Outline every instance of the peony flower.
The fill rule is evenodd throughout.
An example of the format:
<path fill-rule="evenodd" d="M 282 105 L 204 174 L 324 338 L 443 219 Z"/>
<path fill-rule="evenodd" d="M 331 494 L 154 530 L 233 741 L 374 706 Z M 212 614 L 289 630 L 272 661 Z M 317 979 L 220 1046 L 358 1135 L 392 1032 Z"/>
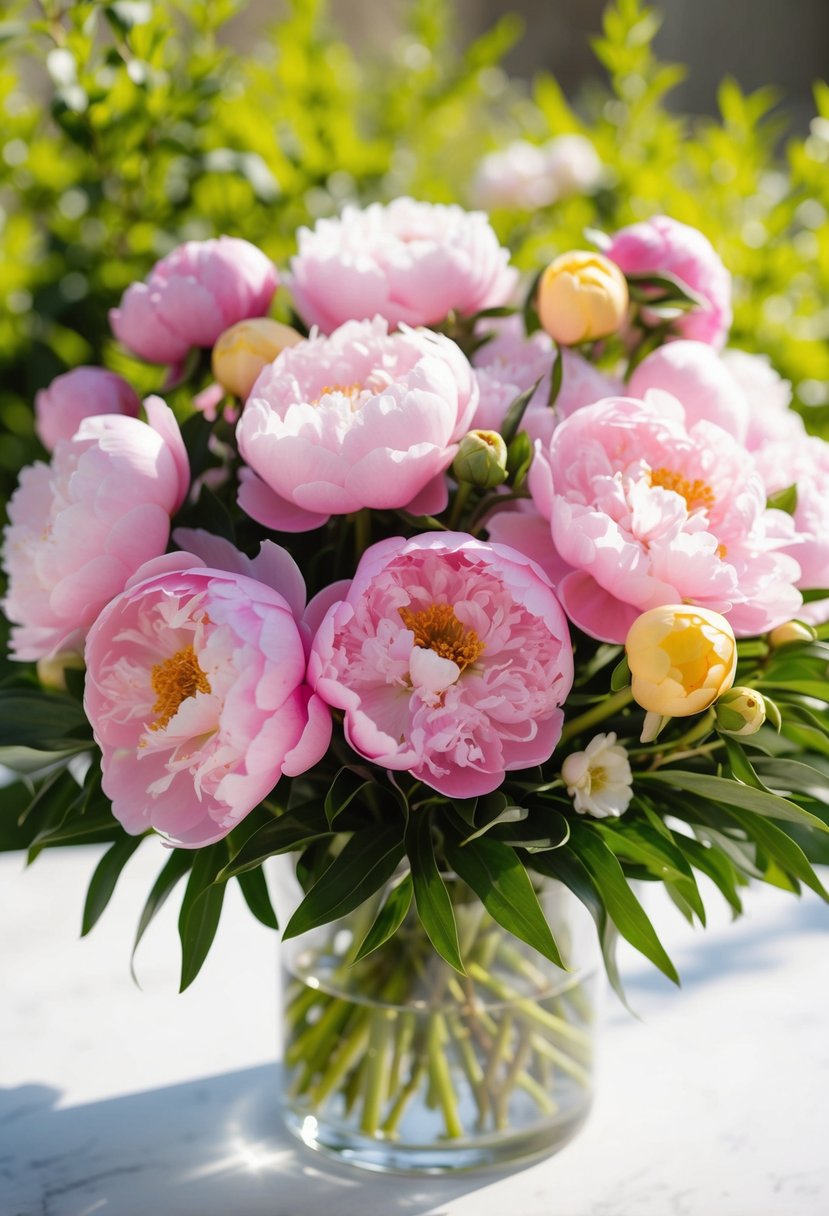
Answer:
<path fill-rule="evenodd" d="M 550 585 L 535 565 L 507 547 L 475 541 L 465 534 L 443 533 L 382 541 L 366 551 L 343 598 L 329 608 L 313 640 L 308 681 L 327 703 L 344 711 L 346 736 L 354 750 L 381 767 L 406 771 L 447 796 L 469 797 L 492 791 L 502 782 L 505 772 L 542 763 L 554 752 L 564 720 L 560 707 L 572 685 L 573 661 L 566 621 Z"/>
<path fill-rule="evenodd" d="M 806 435 L 802 418 L 789 407 L 791 400 L 791 385 L 774 370 L 767 356 L 752 354 L 736 349 L 727 349 L 721 355 L 722 362 L 741 389 L 748 405 L 748 418 L 745 442 L 750 451 L 757 451 L 767 445 L 782 441 L 795 440 Z"/>
<path fill-rule="evenodd" d="M 612 732 L 596 734 L 584 751 L 571 753 L 562 764 L 561 774 L 577 812 L 600 818 L 619 816 L 627 809 L 633 796 L 632 785 L 633 777 L 626 749 L 616 742 L 617 736 Z"/>
<path fill-rule="evenodd" d="M 249 468 L 243 471 L 239 502 L 244 511 L 265 526 L 286 531 L 304 531 L 324 524 L 331 514 L 345 514 L 366 506 L 378 509 L 408 507 L 416 513 L 441 511 L 448 501 L 444 473 L 456 455 L 458 440 L 467 432 L 478 398 L 472 370 L 458 347 L 446 337 L 416 331 L 388 334 L 386 323 L 378 318 L 369 322 L 350 322 L 328 337 L 318 337 L 285 350 L 259 377 L 246 403 L 237 430 L 239 449 Z"/>
<path fill-rule="evenodd" d="M 57 443 L 50 465 L 38 462 L 24 469 L 9 505 L 9 525 L 4 532 L 3 563 L 8 575 L 8 591 L 2 608 L 14 625 L 11 638 L 14 659 L 35 660 L 82 648 L 83 638 L 103 606 L 123 589 L 130 576 L 146 561 L 164 552 L 168 542 L 171 516 L 182 503 L 189 487 L 189 469 L 185 448 L 173 414 L 158 397 L 146 401 L 149 424 L 130 417 L 107 415 L 85 419 L 74 439 Z"/>
<path fill-rule="evenodd" d="M 799 614 L 798 563 L 781 552 L 783 513 L 767 511 L 765 490 L 751 456 L 725 431 L 706 421 L 686 428 L 682 406 L 667 394 L 650 392 L 646 403 L 617 397 L 581 409 L 559 425 L 546 447 L 538 443 L 528 479 L 536 511 L 548 522 L 548 532 L 519 513 L 496 515 L 487 525 L 492 538 L 519 548 L 545 567 L 571 620 L 592 637 L 619 644 L 639 613 L 662 604 L 694 603 L 726 614 L 738 636 L 757 634 Z"/>
<path fill-rule="evenodd" d="M 473 424 L 480 429 L 499 429 L 513 400 L 537 381 L 541 381 L 528 406 L 522 425 L 532 438 L 548 442 L 557 421 L 586 405 L 622 391 L 622 384 L 606 376 L 574 350 L 562 349 L 563 371 L 561 385 L 553 411 L 549 409 L 550 376 L 555 356 L 555 347 L 549 335 L 539 330 L 527 339 L 521 317 L 511 316 L 495 323 L 487 322 L 487 329 L 496 336 L 479 347 L 473 357 L 479 392 L 479 401 Z"/>
<path fill-rule="evenodd" d="M 615 234 L 604 251 L 627 275 L 660 274 L 667 273 L 674 276 L 705 302 L 705 306 L 684 314 L 674 322 L 674 328 L 681 336 L 720 347 L 724 345 L 732 320 L 731 293 L 731 277 L 708 239 L 698 230 L 666 216 L 656 216 L 622 229 Z"/>
<path fill-rule="evenodd" d="M 640 614 L 629 629 L 625 642 L 627 660 L 631 672 L 633 699 L 649 713 L 666 717 L 683 717 L 702 712 L 733 685 L 737 662 L 737 652 L 734 634 L 727 620 L 718 613 L 685 605 L 665 605 Z"/>
<path fill-rule="evenodd" d="M 257 317 L 238 322 L 221 334 L 217 340 L 212 353 L 212 369 L 214 377 L 226 391 L 245 400 L 262 369 L 274 360 L 282 350 L 303 340 L 297 331 L 268 317 Z"/>
<path fill-rule="evenodd" d="M 104 414 L 120 414 L 132 417 L 139 417 L 140 399 L 128 383 L 115 373 L 95 367 L 78 367 L 55 378 L 48 386 L 37 393 L 35 399 L 36 431 L 45 448 L 51 452 L 59 441 L 71 439 L 86 417 Z"/>
<path fill-rule="evenodd" d="M 330 741 L 330 713 L 305 683 L 305 653 L 299 628 L 287 600 L 269 584 L 240 574 L 208 568 L 194 554 L 174 553 L 142 566 L 125 590 L 104 608 L 89 633 L 86 646 L 87 673 L 84 706 L 102 753 L 103 788 L 119 821 L 131 835 L 153 828 L 178 847 L 196 848 L 222 839 L 269 793 L 282 774 L 298 775 L 320 761 Z M 262 551 L 267 564 L 267 548 L 278 548 L 266 541 Z"/>
<path fill-rule="evenodd" d="M 348 205 L 338 219 L 321 219 L 313 230 L 299 229 L 299 251 L 291 262 L 291 285 L 296 309 L 305 322 L 329 334 L 346 321 L 383 317 L 391 327 L 404 324 L 432 326 L 444 320 L 451 311 L 468 316 L 488 307 L 504 305 L 516 284 L 516 272 L 508 266 L 509 251 L 501 247 L 483 212 L 466 212 L 459 207 L 425 203 L 402 197 L 385 206 L 376 203 L 363 210 Z"/>
<path fill-rule="evenodd" d="M 501 207 L 531 211 L 572 195 L 593 192 L 601 179 L 602 165 L 591 142 L 582 135 L 567 134 L 549 141 L 543 145 L 535 145 L 523 140 L 518 140 L 485 156 L 477 168 L 472 187 L 472 196 L 478 205 L 486 209 Z"/>
<path fill-rule="evenodd" d="M 536 301 L 539 319 L 544 330 L 560 345 L 570 346 L 608 336 L 620 328 L 627 314 L 629 299 L 626 280 L 616 265 L 602 254 L 584 251 L 570 251 L 557 257 L 544 271 L 539 282 Z"/>
<path fill-rule="evenodd" d="M 507 463 L 508 451 L 506 443 L 500 433 L 495 431 L 478 429 L 468 432 L 461 441 L 452 467 L 453 475 L 459 483 L 465 483 L 483 489 L 491 489 L 503 483 L 507 477 Z"/>
<path fill-rule="evenodd" d="M 743 737 L 756 734 L 766 720 L 766 709 L 763 697 L 753 689 L 743 686 L 734 686 L 716 701 L 716 719 L 718 728 L 732 735 Z"/>
<path fill-rule="evenodd" d="M 210 347 L 229 326 L 243 319 L 262 316 L 267 312 L 278 282 L 276 270 L 264 253 L 244 240 L 223 236 L 217 239 L 187 242 L 176 248 L 153 267 L 146 281 L 133 283 L 125 292 L 119 308 L 110 311 L 110 323 L 114 334 L 122 344 L 141 358 L 153 363 L 172 364 L 180 362 L 193 347 Z"/>
<path fill-rule="evenodd" d="M 684 408 L 686 421 L 690 425 L 703 420 L 715 423 L 744 443 L 749 427 L 749 401 L 725 362 L 710 344 L 697 341 L 679 339 L 657 348 L 636 367 L 628 383 L 629 396 L 643 398 L 649 389 L 664 390 L 680 401 Z"/>

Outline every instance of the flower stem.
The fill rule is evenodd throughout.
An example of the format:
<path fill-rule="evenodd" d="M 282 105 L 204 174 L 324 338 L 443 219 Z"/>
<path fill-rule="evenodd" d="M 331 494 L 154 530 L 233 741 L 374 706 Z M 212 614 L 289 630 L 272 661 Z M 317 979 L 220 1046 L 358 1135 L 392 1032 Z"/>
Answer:
<path fill-rule="evenodd" d="M 463 482 L 459 484 L 453 501 L 448 522 L 449 531 L 456 530 L 461 519 L 463 512 L 472 490 L 472 486 L 469 483 Z"/>
<path fill-rule="evenodd" d="M 586 730 L 600 723 L 631 703 L 633 699 L 632 688 L 627 687 L 606 698 L 601 702 L 565 724 L 560 742 L 565 742 Z"/>

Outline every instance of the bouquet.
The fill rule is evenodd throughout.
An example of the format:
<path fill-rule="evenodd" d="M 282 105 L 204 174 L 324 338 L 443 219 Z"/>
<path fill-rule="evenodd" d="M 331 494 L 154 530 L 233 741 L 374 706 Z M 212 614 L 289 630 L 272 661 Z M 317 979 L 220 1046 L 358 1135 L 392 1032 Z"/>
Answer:
<path fill-rule="evenodd" d="M 423 1144 L 480 1146 L 520 1127 L 522 1153 L 550 1147 L 543 1121 L 574 1129 L 589 1090 L 592 981 L 579 970 L 559 893 L 568 890 L 593 918 L 609 979 L 624 1000 L 613 951 L 620 934 L 673 980 L 678 977 L 639 899 L 641 885 L 660 882 L 685 918 L 705 922 L 699 874 L 739 913 L 741 888 L 752 880 L 827 895 L 812 864 L 829 860 L 829 444 L 808 434 L 783 381 L 763 356 L 729 349 L 731 276 L 702 233 L 660 215 L 563 253 L 523 284 L 483 213 L 398 198 L 299 230 L 297 253 L 282 276 L 260 250 L 238 237 L 185 242 L 127 290 L 109 322 L 121 346 L 158 369 L 158 392 L 143 400 L 118 374 L 87 366 L 58 377 L 35 401 L 38 433 L 48 456 L 21 471 L 2 545 L 13 674 L 0 689 L 1 763 L 22 775 L 5 810 L 4 843 L 41 849 L 73 842 L 108 843 L 90 883 L 82 930 L 93 928 L 134 850 L 160 836 L 165 859 L 138 921 L 135 945 L 172 891 L 181 884 L 182 989 L 194 980 L 214 939 L 227 882 L 236 881 L 258 920 L 279 927 L 262 863 L 293 854 L 292 878 L 277 876 L 282 937 L 291 942 L 286 1006 L 288 1103 L 302 1138 L 327 1143 L 378 1166 L 378 1145 L 413 1142 L 422 1156 L 394 1162 L 436 1169 Z"/>

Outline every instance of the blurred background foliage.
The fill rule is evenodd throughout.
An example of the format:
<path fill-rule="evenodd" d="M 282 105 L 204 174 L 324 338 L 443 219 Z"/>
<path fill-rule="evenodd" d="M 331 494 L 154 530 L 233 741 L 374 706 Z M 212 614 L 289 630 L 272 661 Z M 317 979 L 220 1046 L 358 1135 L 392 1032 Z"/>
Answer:
<path fill-rule="evenodd" d="M 829 432 L 829 85 L 815 85 L 816 116 L 804 138 L 787 134 L 785 111 L 768 88 L 747 95 L 729 79 L 719 88 L 720 117 L 691 119 L 670 112 L 665 99 L 684 77 L 683 67 L 659 62 L 652 49 L 660 14 L 635 0 L 614 0 L 592 45 L 598 60 L 596 78 L 571 102 L 550 74 L 540 73 L 530 82 L 509 80 L 498 63 L 522 35 L 520 19 L 507 15 L 465 49 L 457 49 L 451 0 L 409 0 L 398 34 L 382 54 L 356 53 L 333 26 L 322 0 L 290 0 L 285 15 L 244 54 L 222 39 L 222 30 L 245 6 L 244 0 L 46 0 L 7 5 L 0 34 L 0 493 L 7 498 L 19 467 L 40 453 L 31 428 L 34 391 L 71 366 L 99 361 L 123 373 L 141 392 L 160 387 L 164 372 L 131 361 L 108 336 L 107 312 L 131 281 L 144 276 L 154 261 L 182 240 L 226 233 L 246 237 L 283 266 L 294 247 L 296 229 L 353 201 L 386 200 L 403 193 L 434 201 L 471 202 L 470 183 L 482 155 L 519 137 L 540 143 L 568 131 L 588 135 L 606 168 L 603 184 L 593 195 L 572 197 L 533 213 L 497 211 L 492 220 L 521 267 L 531 272 L 560 250 L 585 244 L 584 228 L 610 229 L 662 211 L 705 231 L 735 275 L 736 313 L 733 345 L 766 352 L 792 384 L 810 429 Z"/>

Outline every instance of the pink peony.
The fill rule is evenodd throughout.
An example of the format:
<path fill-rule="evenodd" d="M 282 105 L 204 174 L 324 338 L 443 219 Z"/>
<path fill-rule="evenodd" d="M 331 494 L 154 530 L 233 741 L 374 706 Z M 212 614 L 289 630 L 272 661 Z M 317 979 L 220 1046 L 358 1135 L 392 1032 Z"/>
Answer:
<path fill-rule="evenodd" d="M 575 351 L 562 350 L 563 366 L 562 380 L 554 411 L 549 411 L 550 376 L 555 356 L 555 347 L 550 336 L 539 330 L 529 338 L 525 335 L 523 321 L 517 315 L 487 326 L 495 336 L 478 349 L 473 357 L 479 389 L 479 402 L 473 424 L 477 428 L 498 430 L 509 407 L 516 397 L 541 379 L 524 416 L 523 428 L 534 438 L 548 441 L 557 422 L 582 407 L 622 390 L 621 383 L 606 376 Z"/>
<path fill-rule="evenodd" d="M 756 451 L 771 443 L 798 439 L 806 434 L 805 427 L 800 416 L 789 408 L 792 397 L 790 383 L 782 378 L 771 365 L 768 356 L 747 353 L 737 349 L 727 349 L 721 354 L 722 362 L 741 389 L 748 404 L 748 423 L 745 441 L 749 450 Z"/>
<path fill-rule="evenodd" d="M 710 344 L 689 340 L 676 340 L 663 345 L 648 355 L 634 371 L 628 383 L 629 396 L 642 398 L 649 389 L 662 389 L 678 399 L 684 407 L 686 423 L 690 425 L 703 420 L 715 423 L 744 443 L 749 423 L 749 403 L 743 390 L 722 358 Z"/>
<path fill-rule="evenodd" d="M 175 364 L 182 360 L 192 347 L 211 347 L 224 330 L 237 321 L 263 315 L 267 312 L 278 282 L 275 267 L 259 249 L 244 240 L 223 236 L 217 239 L 187 242 L 175 249 L 154 266 L 145 282 L 134 282 L 125 292 L 119 308 L 110 311 L 110 324 L 115 335 L 123 345 L 140 357 L 152 363 Z"/>
<path fill-rule="evenodd" d="M 681 404 L 666 394 L 650 392 L 646 403 L 624 398 L 606 400 L 578 411 L 557 428 L 546 450 L 538 442 L 529 480 L 535 506 L 547 524 L 547 531 L 518 514 L 497 515 L 488 525 L 491 537 L 517 546 L 540 563 L 557 582 L 557 592 L 571 620 L 593 637 L 621 644 L 633 620 L 643 611 L 664 604 L 696 604 L 726 615 L 737 635 L 752 635 L 796 616 L 801 597 L 795 586 L 800 574 L 797 562 L 777 549 L 784 542 L 783 513 L 766 510 L 764 485 L 750 455 L 727 432 L 707 421 L 686 427 Z"/>
<path fill-rule="evenodd" d="M 331 731 L 330 712 L 305 684 L 305 653 L 298 625 L 286 599 L 268 583 L 245 575 L 209 568 L 194 554 L 174 553 L 145 564 L 122 592 L 106 606 L 89 632 L 86 648 L 87 672 L 84 705 L 102 753 L 103 787 L 121 824 L 132 835 L 154 828 L 175 845 L 193 849 L 222 839 L 270 792 L 282 774 L 298 775 L 316 764 L 327 751 Z M 248 563 L 255 573 L 261 559 L 267 569 L 276 546 L 266 541 L 260 558 Z"/>
<path fill-rule="evenodd" d="M 123 589 L 129 577 L 146 561 L 164 552 L 168 542 L 171 516 L 182 503 L 190 484 L 186 451 L 172 411 L 158 398 L 149 398 L 146 404 L 149 423 L 117 415 L 104 415 L 86 419 L 73 439 L 58 442 L 50 464 L 38 462 L 24 469 L 9 506 L 10 525 L 6 529 L 2 560 L 8 575 L 8 591 L 2 608 L 14 625 L 11 640 L 14 659 L 35 660 L 63 651 L 82 649 L 83 638 L 103 606 Z"/>
<path fill-rule="evenodd" d="M 485 156 L 478 166 L 472 186 L 472 194 L 477 204 L 487 209 L 495 207 L 514 208 L 531 211 L 572 195 L 592 192 L 599 184 L 602 174 L 602 165 L 591 142 L 582 135 L 566 133 L 539 146 L 520 139 Z"/>
<path fill-rule="evenodd" d="M 559 740 L 563 719 L 561 706 L 572 685 L 573 661 L 566 619 L 546 578 L 534 564 L 507 547 L 479 542 L 464 534 L 434 533 L 405 540 L 396 537 L 376 544 L 366 552 L 344 597 L 329 608 L 316 634 L 309 663 L 309 681 L 327 703 L 344 710 L 347 740 L 357 752 L 384 768 L 407 771 L 447 796 L 469 797 L 492 791 L 502 782 L 506 771 L 525 768 L 548 760 Z"/>
<path fill-rule="evenodd" d="M 365 506 L 380 509 L 407 507 L 416 513 L 442 511 L 448 498 L 443 472 L 452 463 L 459 439 L 468 431 L 477 401 L 477 386 L 466 358 L 450 339 L 427 332 L 410 331 L 388 334 L 386 321 L 377 318 L 368 322 L 350 322 L 328 337 L 317 337 L 284 350 L 259 376 L 245 405 L 237 430 L 239 449 L 250 469 L 243 470 L 239 504 L 249 515 L 267 527 L 285 531 L 304 531 L 324 524 L 331 514 L 349 513 Z"/>
<path fill-rule="evenodd" d="M 657 216 L 622 229 L 614 235 L 604 252 L 627 274 L 669 273 L 678 279 L 706 302 L 706 306 L 682 315 L 675 323 L 675 329 L 682 336 L 720 347 L 724 345 L 732 320 L 731 293 L 731 277 L 708 239 L 698 230 L 665 216 Z"/>
<path fill-rule="evenodd" d="M 55 378 L 48 386 L 37 393 L 35 398 L 36 428 L 39 438 L 47 450 L 52 451 L 59 441 L 71 439 L 86 417 L 104 414 L 120 414 L 138 418 L 140 399 L 128 383 L 115 373 L 95 367 L 78 367 Z"/>
<path fill-rule="evenodd" d="M 505 304 L 515 285 L 517 273 L 508 267 L 509 251 L 500 247 L 486 216 L 480 212 L 466 212 L 459 207 L 425 203 L 402 197 L 385 206 L 376 203 L 363 210 L 348 205 L 338 219 L 321 219 L 313 230 L 299 229 L 299 250 L 291 263 L 291 285 L 296 309 L 307 324 L 329 333 L 346 321 L 383 317 L 392 328 L 401 324 L 432 326 L 444 320 L 451 310 L 468 316 L 482 309 Z"/>

